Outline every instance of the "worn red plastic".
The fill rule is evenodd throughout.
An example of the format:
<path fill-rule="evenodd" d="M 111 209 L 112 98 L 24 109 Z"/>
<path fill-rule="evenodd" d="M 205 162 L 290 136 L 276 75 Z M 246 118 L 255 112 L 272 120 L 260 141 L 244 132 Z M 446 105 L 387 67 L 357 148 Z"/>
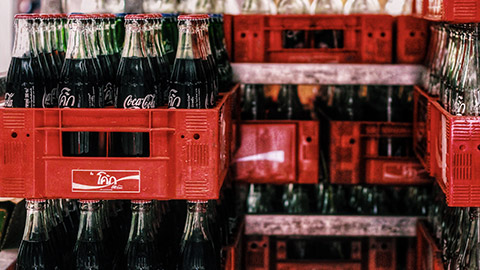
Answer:
<path fill-rule="evenodd" d="M 243 269 L 243 255 L 244 253 L 243 239 L 245 223 L 246 222 L 242 221 L 237 232 L 236 231 L 235 239 L 233 243 L 227 246 L 222 248 L 222 252 L 224 255 L 225 260 L 223 269 L 228 270 L 238 270 Z"/>
<path fill-rule="evenodd" d="M 417 225 L 417 269 L 440 270 L 444 270 L 443 263 L 441 257 L 442 256 L 441 251 L 438 247 L 436 242 L 434 238 L 429 231 L 424 222 L 420 221 Z"/>
<path fill-rule="evenodd" d="M 410 64 L 423 63 L 427 51 L 428 37 L 428 21 L 412 16 L 398 16 L 396 19 L 396 62 Z"/>
<path fill-rule="evenodd" d="M 448 205 L 454 207 L 480 207 L 480 117 L 476 116 L 455 116 L 446 111 L 438 102 L 432 100 L 432 103 L 429 117 L 432 124 L 429 139 L 432 145 L 430 157 L 434 159 L 432 171 L 440 186 L 446 195 L 446 200 Z"/>
<path fill-rule="evenodd" d="M 480 1 L 476 0 L 441 0 L 440 6 L 436 6 L 434 1 L 423 0 L 422 5 L 422 17 L 428 20 L 436 21 L 440 21 L 454 23 L 476 23 L 480 22 Z"/>
<path fill-rule="evenodd" d="M 236 180 L 245 181 L 252 183 L 273 183 L 277 184 L 292 183 L 312 184 L 318 182 L 319 168 L 319 121 L 269 120 L 258 120 L 256 121 L 245 121 L 240 124 L 241 133 L 241 145 L 237 152 L 235 160 L 235 176 Z"/>
<path fill-rule="evenodd" d="M 431 118 L 432 113 L 431 112 L 433 102 L 436 102 L 437 98 L 429 95 L 419 87 L 415 87 L 413 94 L 414 106 L 413 129 L 413 143 L 414 151 L 419 160 L 428 172 L 430 176 L 435 177 L 434 165 L 435 160 L 432 155 L 434 149 L 432 149 L 431 136 L 431 132 L 438 132 L 438 130 L 433 130 Z"/>
<path fill-rule="evenodd" d="M 224 34 L 227 52 L 231 60 L 231 58 L 233 55 L 233 46 L 232 42 L 233 36 L 233 15 L 225 14 L 223 15 L 224 25 Z"/>
<path fill-rule="evenodd" d="M 0 197 L 39 198 L 117 199 L 216 199 L 230 165 L 232 130 L 232 101 L 237 94 L 238 84 L 229 92 L 222 95 L 214 109 L 168 109 L 164 108 L 143 110 L 105 109 L 36 109 L 4 108 L 0 109 Z M 66 157 L 62 155 L 62 131 L 87 131 L 108 133 L 113 132 L 148 132 L 150 137 L 150 157 L 132 158 L 96 157 Z"/>
<path fill-rule="evenodd" d="M 270 262 L 271 248 L 272 242 L 268 236 L 248 236 L 246 240 L 245 266 L 245 270 L 261 270 L 270 269 L 273 267 L 273 263 Z"/>
<path fill-rule="evenodd" d="M 412 157 L 404 157 L 382 156 L 379 153 L 379 138 L 411 138 L 412 134 L 412 124 L 408 123 L 384 122 L 340 121 L 329 121 L 329 136 L 328 140 L 329 150 L 329 164 L 330 182 L 338 184 L 358 184 L 362 183 L 375 184 L 398 185 L 423 184 L 431 182 L 426 171 L 416 158 Z"/>
<path fill-rule="evenodd" d="M 392 63 L 393 31 L 394 17 L 386 15 L 263 15 L 238 15 L 233 17 L 233 61 L 238 62 L 257 62 L 298 63 Z M 313 48 L 313 32 L 317 30 L 336 30 L 343 31 L 344 48 Z M 282 36 L 285 30 L 305 30 L 307 48 L 283 48 L 283 41 Z"/>

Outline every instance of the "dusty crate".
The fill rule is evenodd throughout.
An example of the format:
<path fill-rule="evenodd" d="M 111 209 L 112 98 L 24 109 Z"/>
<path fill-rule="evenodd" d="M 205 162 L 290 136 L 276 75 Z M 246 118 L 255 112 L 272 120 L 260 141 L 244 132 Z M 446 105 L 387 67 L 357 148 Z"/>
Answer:
<path fill-rule="evenodd" d="M 432 148 L 431 137 L 431 132 L 439 132 L 432 129 L 431 112 L 433 104 L 438 99 L 429 95 L 419 87 L 415 86 L 413 94 L 414 106 L 413 129 L 413 147 L 416 155 L 422 164 L 432 177 L 435 177 L 434 165 L 435 159 L 431 156 L 434 152 Z"/>
<path fill-rule="evenodd" d="M 476 0 L 445 0 L 433 1 L 423 0 L 421 6 L 422 4 L 422 13 L 423 18 L 434 21 L 441 21 L 453 23 L 473 23 L 480 22 L 480 1 Z"/>
<path fill-rule="evenodd" d="M 428 37 L 428 21 L 423 19 L 411 16 L 398 16 L 396 19 L 396 46 L 395 50 L 396 54 L 396 63 L 409 63 L 413 64 L 416 63 L 420 64 L 423 63 L 427 51 Z"/>
<path fill-rule="evenodd" d="M 441 257 L 442 256 L 441 251 L 438 247 L 435 240 L 429 231 L 424 222 L 420 221 L 417 225 L 417 269 L 434 270 L 443 270 L 444 268 L 443 263 Z"/>
<path fill-rule="evenodd" d="M 440 186 L 445 194 L 448 206 L 457 207 L 480 207 L 480 117 L 476 116 L 455 116 L 446 111 L 436 100 L 432 104 L 429 117 L 431 122 L 431 132 L 429 138 L 432 145 L 431 149 L 432 151 L 431 156 L 434 160 L 432 170 Z"/>
<path fill-rule="evenodd" d="M 395 145 L 399 140 L 403 143 L 412 138 L 412 123 L 384 122 L 344 121 L 336 121 L 324 119 L 321 128 L 324 129 L 324 124 L 328 132 L 324 133 L 325 137 L 322 141 L 322 145 L 326 144 L 328 150 L 327 157 L 329 164 L 329 177 L 331 183 L 342 184 L 359 184 L 363 183 L 372 184 L 402 185 L 405 184 L 423 184 L 432 182 L 427 172 L 415 157 L 408 156 L 392 156 L 388 149 L 392 149 L 392 145 Z M 409 151 L 408 147 L 404 145 L 405 151 Z"/>
<path fill-rule="evenodd" d="M 318 182 L 319 170 L 319 121 L 291 120 L 252 120 L 241 122 L 240 127 L 241 141 L 242 143 L 236 154 L 234 171 L 236 180 L 245 181 L 252 183 L 273 183 L 277 184 L 290 183 L 294 183 L 313 184 Z"/>
<path fill-rule="evenodd" d="M 143 110 L 108 109 L 40 109 L 6 108 L 0 110 L 0 197 L 38 198 L 121 199 L 218 199 L 219 191 L 230 166 L 232 129 L 232 101 L 237 94 L 238 84 L 229 92 L 221 95 L 214 109 L 169 109 L 163 108 Z M 110 157 L 108 143 L 103 156 L 91 157 L 64 156 L 62 149 L 62 132 L 83 132 L 98 132 L 108 139 L 110 132 L 143 132 L 149 134 L 149 157 Z"/>
<path fill-rule="evenodd" d="M 238 15 L 233 17 L 233 61 L 238 62 L 310 63 L 392 63 L 393 29 L 394 17 L 386 15 Z"/>

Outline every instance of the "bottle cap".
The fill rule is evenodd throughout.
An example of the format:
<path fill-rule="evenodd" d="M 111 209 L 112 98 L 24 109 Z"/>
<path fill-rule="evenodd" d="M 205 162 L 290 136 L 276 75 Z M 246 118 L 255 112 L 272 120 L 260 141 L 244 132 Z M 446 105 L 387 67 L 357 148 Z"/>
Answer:
<path fill-rule="evenodd" d="M 55 15 L 53 14 L 42 13 L 38 15 L 39 18 L 44 19 L 50 19 L 55 18 Z"/>
<path fill-rule="evenodd" d="M 34 19 L 39 18 L 39 15 L 38 14 L 26 13 L 22 13 L 20 14 L 16 14 L 14 18 L 17 19 Z"/>
<path fill-rule="evenodd" d="M 131 203 L 134 204 L 141 204 L 150 203 L 153 201 L 147 200 L 132 200 Z"/>
<path fill-rule="evenodd" d="M 68 19 L 81 20 L 86 20 L 90 19 L 89 15 L 78 13 L 71 13 L 68 17 Z"/>
<path fill-rule="evenodd" d="M 84 200 L 79 200 L 80 203 L 96 203 L 100 202 L 99 200 L 87 199 L 82 199 Z"/>
<path fill-rule="evenodd" d="M 190 15 L 180 15 L 178 18 L 178 20 L 200 20 L 209 18 L 207 14 L 192 14 Z"/>
<path fill-rule="evenodd" d="M 125 20 L 143 20 L 147 18 L 146 15 L 147 14 L 130 14 L 125 16 Z"/>

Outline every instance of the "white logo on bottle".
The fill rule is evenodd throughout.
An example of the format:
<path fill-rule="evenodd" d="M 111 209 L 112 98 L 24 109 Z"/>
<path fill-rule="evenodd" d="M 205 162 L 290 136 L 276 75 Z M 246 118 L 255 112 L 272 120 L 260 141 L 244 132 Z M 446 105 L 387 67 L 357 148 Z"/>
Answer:
<path fill-rule="evenodd" d="M 59 107 L 66 107 L 66 108 L 70 107 L 74 107 L 75 103 L 75 96 L 71 95 L 71 89 L 66 87 L 62 89 L 59 96 Z"/>
<path fill-rule="evenodd" d="M 109 81 L 105 86 L 105 92 L 104 90 L 105 100 L 109 102 L 113 101 L 113 86 Z"/>
<path fill-rule="evenodd" d="M 126 109 L 148 109 L 155 108 L 155 97 L 153 94 L 149 94 L 142 98 L 135 98 L 131 95 L 127 96 L 125 100 L 124 99 L 124 103 L 123 107 Z"/>
<path fill-rule="evenodd" d="M 53 97 L 55 94 L 57 90 L 55 87 L 50 93 L 44 92 L 42 100 L 42 107 L 45 108 L 52 106 L 53 106 Z"/>
<path fill-rule="evenodd" d="M 176 94 L 178 91 L 174 89 L 172 89 L 169 91 L 168 102 L 169 107 L 173 107 L 176 108 L 180 106 L 181 102 L 181 97 L 176 95 Z"/>
<path fill-rule="evenodd" d="M 5 107 L 13 107 L 13 100 L 15 93 L 5 93 Z"/>

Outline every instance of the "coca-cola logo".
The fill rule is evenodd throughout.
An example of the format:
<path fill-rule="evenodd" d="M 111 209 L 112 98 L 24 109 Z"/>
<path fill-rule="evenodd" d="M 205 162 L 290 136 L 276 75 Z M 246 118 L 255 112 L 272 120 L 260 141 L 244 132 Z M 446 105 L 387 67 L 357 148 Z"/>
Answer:
<path fill-rule="evenodd" d="M 136 170 L 72 170 L 72 192 L 102 192 L 125 193 L 136 193 L 140 192 L 140 171 Z"/>
<path fill-rule="evenodd" d="M 53 102 L 53 97 L 55 94 L 57 90 L 55 87 L 50 93 L 48 93 L 45 91 L 42 98 L 42 106 L 43 108 L 52 107 L 54 105 Z"/>
<path fill-rule="evenodd" d="M 75 103 L 75 96 L 71 95 L 71 89 L 66 87 L 65 87 L 60 91 L 59 100 L 59 107 L 63 107 L 67 108 L 70 107 L 74 107 Z"/>
<path fill-rule="evenodd" d="M 134 98 L 133 95 L 130 95 L 125 98 L 123 106 L 126 109 L 148 109 L 155 108 L 155 97 L 153 94 L 149 94 L 144 97 L 140 98 Z"/>
<path fill-rule="evenodd" d="M 169 91 L 168 102 L 168 106 L 172 108 L 175 108 L 180 107 L 181 101 L 181 97 L 179 96 L 177 96 L 178 91 L 174 89 L 172 89 Z"/>
<path fill-rule="evenodd" d="M 105 92 L 104 90 L 105 99 L 106 101 L 111 102 L 113 101 L 113 87 L 112 82 L 111 84 L 110 82 L 105 85 Z"/>
<path fill-rule="evenodd" d="M 5 93 L 5 107 L 13 107 L 13 100 L 15 93 Z"/>

